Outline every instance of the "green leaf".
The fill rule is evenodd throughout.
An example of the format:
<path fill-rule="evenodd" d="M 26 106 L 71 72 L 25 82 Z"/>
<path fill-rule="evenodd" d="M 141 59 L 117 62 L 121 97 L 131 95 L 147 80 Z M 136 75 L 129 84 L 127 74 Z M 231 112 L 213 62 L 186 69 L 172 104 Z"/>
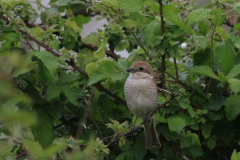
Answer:
<path fill-rule="evenodd" d="M 230 71 L 227 76 L 229 78 L 233 78 L 237 76 L 240 72 L 240 64 L 238 65 L 233 66 L 233 67 Z"/>
<path fill-rule="evenodd" d="M 201 75 L 204 75 L 218 80 L 218 78 L 214 73 L 209 66 L 197 66 L 195 67 L 188 72 Z"/>
<path fill-rule="evenodd" d="M 237 94 L 240 90 L 240 80 L 235 78 L 232 78 L 228 80 L 228 81 L 230 85 L 230 87 L 235 94 Z"/>
<path fill-rule="evenodd" d="M 177 25 L 182 29 L 186 31 L 190 34 L 194 34 L 194 32 L 191 27 L 187 26 L 184 21 L 180 19 L 179 15 L 171 11 L 172 12 L 170 12 L 163 16 L 166 18 L 166 21 L 173 23 Z"/>
<path fill-rule="evenodd" d="M 144 0 L 117 0 L 119 4 L 120 7 L 129 12 L 136 12 L 141 10 L 142 9 L 143 9 Z"/>
<path fill-rule="evenodd" d="M 64 75 L 62 76 L 58 79 L 57 84 L 61 84 L 59 85 L 63 84 L 65 84 L 68 83 L 66 84 L 72 83 L 78 80 L 80 77 L 79 75 Z"/>
<path fill-rule="evenodd" d="M 209 138 L 207 143 L 207 147 L 211 150 L 213 150 L 216 146 L 216 142 L 213 138 Z"/>
<path fill-rule="evenodd" d="M 207 49 L 203 50 L 200 48 L 193 54 L 193 62 L 194 66 L 202 66 L 206 65 L 211 66 L 211 52 L 210 48 L 205 48 Z"/>
<path fill-rule="evenodd" d="M 91 17 L 89 16 L 85 16 L 80 14 L 76 16 L 71 19 L 72 21 L 76 22 L 77 26 L 81 28 L 83 28 L 83 24 L 84 24 L 88 23 L 91 19 Z"/>
<path fill-rule="evenodd" d="M 131 19 L 125 19 L 121 24 L 121 26 L 127 27 L 128 28 L 139 27 L 143 24 L 141 24 Z"/>
<path fill-rule="evenodd" d="M 227 117 L 229 120 L 233 120 L 237 117 L 240 112 L 240 96 L 238 95 L 230 95 L 232 96 L 228 97 L 225 103 L 225 107 L 226 105 L 225 109 Z"/>
<path fill-rule="evenodd" d="M 202 134 L 206 140 L 209 136 L 210 137 L 212 129 L 214 126 L 211 124 L 203 124 L 202 129 L 203 127 L 202 132 Z"/>
<path fill-rule="evenodd" d="M 179 7 L 176 7 L 177 3 L 173 1 L 174 2 L 172 2 L 169 4 L 163 5 L 163 15 L 167 14 L 168 12 L 172 12 L 171 11 L 176 13 L 176 14 L 180 13 L 181 9 L 180 11 Z"/>
<path fill-rule="evenodd" d="M 148 25 L 147 26 L 144 30 L 144 33 L 145 37 L 144 41 L 148 47 L 151 43 L 151 39 L 154 35 L 155 28 L 158 27 L 159 27 L 159 25 L 157 21 L 155 20 L 154 20 Z"/>
<path fill-rule="evenodd" d="M 3 35 L 0 35 L 10 41 L 17 42 L 15 41 L 20 41 L 20 37 L 21 37 L 20 33 L 9 32 L 7 33 L 3 33 Z"/>
<path fill-rule="evenodd" d="M 40 143 L 43 148 L 45 148 L 51 144 L 52 144 L 54 138 L 53 129 L 53 120 L 45 113 L 40 111 L 38 112 L 37 113 L 38 121 L 38 125 L 33 127 L 32 128 L 32 132 L 35 139 Z"/>
<path fill-rule="evenodd" d="M 202 146 L 195 145 L 197 146 L 192 146 L 188 148 L 190 152 L 193 156 L 193 157 L 197 157 L 203 155 L 203 151 L 201 147 Z"/>
<path fill-rule="evenodd" d="M 175 114 L 177 115 L 173 115 L 168 118 L 168 122 L 169 128 L 170 131 L 174 131 L 178 133 L 180 133 L 183 128 L 188 125 L 194 124 L 194 122 L 188 115 L 182 114 Z"/>
<path fill-rule="evenodd" d="M 37 50 L 30 52 L 29 53 L 34 55 L 41 60 L 43 64 L 44 64 L 51 74 L 52 75 L 54 75 L 55 74 L 57 69 L 61 64 L 59 61 L 59 58 L 58 57 L 54 57 L 54 55 L 47 51 L 43 51 L 41 52 Z"/>
<path fill-rule="evenodd" d="M 123 62 L 127 62 L 125 61 L 119 62 L 115 62 L 108 60 L 104 60 L 106 59 L 99 61 L 99 65 L 93 72 L 90 76 L 88 86 L 92 85 L 92 84 L 96 83 L 101 80 L 107 79 L 108 78 L 112 80 L 112 81 L 116 81 L 125 79 L 127 77 L 127 73 L 126 70 L 128 66 Z"/>
<path fill-rule="evenodd" d="M 49 100 L 55 98 L 59 96 L 61 92 L 61 87 L 55 84 L 51 83 L 48 87 L 47 90 L 47 99 Z"/>
<path fill-rule="evenodd" d="M 219 99 L 211 100 L 208 104 L 207 103 L 205 107 L 209 110 L 213 110 L 216 111 L 220 110 L 220 109 L 224 104 L 226 100 L 225 98 L 223 98 Z"/>
<path fill-rule="evenodd" d="M 193 39 L 201 48 L 206 49 L 208 45 L 210 39 L 208 37 L 202 36 L 193 36 Z"/>
<path fill-rule="evenodd" d="M 217 63 L 221 64 L 222 69 L 225 74 L 226 76 L 232 68 L 234 64 L 235 57 L 236 57 L 234 49 L 234 44 L 231 39 L 229 39 L 224 42 L 219 43 L 214 52 L 214 61 Z"/>
<path fill-rule="evenodd" d="M 198 145 L 201 146 L 201 145 L 198 135 L 196 133 L 192 133 L 189 131 L 187 131 L 184 135 L 183 133 L 180 139 L 181 148 L 184 148 L 189 147 L 194 145 Z"/>
<path fill-rule="evenodd" d="M 75 105 L 78 105 L 78 100 L 77 102 L 78 98 L 85 96 L 84 95 L 84 94 L 82 90 L 78 88 L 70 88 L 70 86 L 66 85 L 62 86 L 61 87 L 61 88 L 63 92 L 71 103 Z"/>
<path fill-rule="evenodd" d="M 189 13 L 188 18 L 188 23 L 189 25 L 195 22 L 197 22 L 209 17 L 210 17 L 211 11 L 210 9 L 206 9 L 200 8 L 202 9 L 193 10 L 193 11 Z"/>
<path fill-rule="evenodd" d="M 198 25 L 199 29 L 202 35 L 206 36 L 208 32 L 208 22 L 204 19 L 200 21 L 199 20 Z"/>
<path fill-rule="evenodd" d="M 16 69 L 13 73 L 12 76 L 15 77 L 19 76 L 20 75 L 30 71 L 32 69 L 28 68 L 18 68 L 20 69 Z"/>
<path fill-rule="evenodd" d="M 147 152 L 147 150 L 145 146 L 146 146 L 145 143 L 145 136 L 142 132 L 142 134 L 140 134 L 135 143 L 132 149 L 133 154 L 136 159 L 141 160 L 139 159 L 144 159 L 145 156 Z"/>
<path fill-rule="evenodd" d="M 231 159 L 232 160 L 240 160 L 240 152 L 236 152 L 236 149 L 235 149 L 232 154 Z M 240 9 L 239 7 L 239 11 L 240 13 Z"/>

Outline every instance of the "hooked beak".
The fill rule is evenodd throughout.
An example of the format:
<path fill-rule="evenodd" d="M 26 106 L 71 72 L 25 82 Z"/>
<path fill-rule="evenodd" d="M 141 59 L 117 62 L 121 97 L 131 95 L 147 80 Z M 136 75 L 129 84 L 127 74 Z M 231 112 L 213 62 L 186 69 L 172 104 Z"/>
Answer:
<path fill-rule="evenodd" d="M 130 73 L 133 73 L 137 71 L 138 70 L 136 70 L 133 68 L 128 68 L 126 71 Z"/>

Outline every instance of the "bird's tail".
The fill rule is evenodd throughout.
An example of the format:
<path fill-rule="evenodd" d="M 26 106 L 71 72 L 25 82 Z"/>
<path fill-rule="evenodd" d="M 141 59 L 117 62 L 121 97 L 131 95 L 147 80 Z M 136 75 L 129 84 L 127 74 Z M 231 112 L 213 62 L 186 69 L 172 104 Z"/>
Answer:
<path fill-rule="evenodd" d="M 159 147 L 161 147 L 161 144 L 158 137 L 154 124 L 154 118 L 152 115 L 150 122 L 146 122 L 144 125 L 145 137 L 146 144 L 146 148 Z"/>

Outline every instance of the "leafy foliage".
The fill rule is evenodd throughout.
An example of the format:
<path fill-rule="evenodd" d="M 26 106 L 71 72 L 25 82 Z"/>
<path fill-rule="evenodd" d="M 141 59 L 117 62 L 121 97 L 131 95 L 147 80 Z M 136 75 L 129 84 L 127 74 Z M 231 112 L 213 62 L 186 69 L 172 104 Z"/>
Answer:
<path fill-rule="evenodd" d="M 150 0 L 82 0 L 75 1 L 67 0 L 50 0 L 49 5 L 45 6 L 38 0 L 36 10 L 27 0 L 0 0 L 0 133 L 0 159 L 92 159 L 140 160 L 145 159 L 194 159 L 199 160 L 206 159 L 225 159 L 238 160 L 240 156 L 239 150 L 240 132 L 239 124 L 240 120 L 240 82 L 239 78 L 240 70 L 240 19 L 234 16 L 240 13 L 240 3 L 232 0 L 210 0 L 209 4 L 202 7 L 198 6 L 191 0 L 182 1 Z M 134 61 L 146 60 L 153 68 L 158 87 L 165 89 L 174 94 L 181 93 L 181 97 L 174 97 L 164 92 L 158 92 L 158 103 L 163 104 L 155 115 L 156 130 L 159 135 L 162 146 L 160 150 L 156 148 L 146 149 L 144 132 L 140 131 L 132 133 L 130 129 L 135 121 L 125 103 L 124 92 L 124 83 L 129 74 L 125 71 Z M 84 25 L 90 22 L 92 16 L 97 15 L 108 20 L 104 27 L 82 38 L 82 30 Z M 126 59 L 117 53 L 124 50 L 130 54 Z M 136 125 L 140 125 L 142 120 L 137 118 Z M 231 28 L 225 31 L 223 24 Z M 35 23 L 37 19 L 41 20 L 40 24 Z"/>

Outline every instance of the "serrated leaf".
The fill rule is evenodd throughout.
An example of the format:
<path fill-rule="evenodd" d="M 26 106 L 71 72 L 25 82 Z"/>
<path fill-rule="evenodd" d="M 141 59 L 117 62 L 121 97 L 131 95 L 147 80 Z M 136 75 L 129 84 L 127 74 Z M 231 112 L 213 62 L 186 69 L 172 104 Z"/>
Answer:
<path fill-rule="evenodd" d="M 117 0 L 119 4 L 120 7 L 129 12 L 135 12 L 139 11 L 143 8 L 144 0 Z"/>
<path fill-rule="evenodd" d="M 214 73 L 209 66 L 197 66 L 195 67 L 188 72 L 201 75 L 204 75 L 218 80 L 218 78 Z"/>
<path fill-rule="evenodd" d="M 127 77 L 127 73 L 126 72 L 127 66 L 120 62 L 115 62 L 107 60 L 103 60 L 105 61 L 101 61 L 99 65 L 93 72 L 90 76 L 88 86 L 92 85 L 92 84 L 96 83 L 101 80 L 109 78 L 110 79 L 113 81 L 116 81 L 125 79 Z"/>
<path fill-rule="evenodd" d="M 128 28 L 139 27 L 143 24 L 141 24 L 131 19 L 125 19 L 121 24 L 121 26 L 127 27 Z"/>
<path fill-rule="evenodd" d="M 105 38 L 104 37 L 100 46 L 97 51 L 94 52 L 94 56 L 99 59 L 103 58 L 105 55 L 105 53 L 106 47 L 108 43 L 107 44 L 107 39 Z"/>
<path fill-rule="evenodd" d="M 213 126 L 214 125 L 208 124 L 203 124 L 202 129 L 203 127 L 202 132 L 202 134 L 206 140 L 209 136 L 210 137 Z"/>
<path fill-rule="evenodd" d="M 234 64 L 235 57 L 236 57 L 234 49 L 234 44 L 231 39 L 229 39 L 224 42 L 219 43 L 214 52 L 214 61 L 217 63 L 221 64 L 221 67 L 226 76 L 232 68 Z"/>
<path fill-rule="evenodd" d="M 202 36 L 193 36 L 193 40 L 203 49 L 206 49 L 208 45 L 210 39 L 208 37 Z"/>
<path fill-rule="evenodd" d="M 205 9 L 201 8 L 201 9 L 194 10 L 189 13 L 188 18 L 188 23 L 189 25 L 193 23 L 204 19 L 210 17 L 211 11 L 210 9 Z"/>
<path fill-rule="evenodd" d="M 12 76 L 15 77 L 19 76 L 20 75 L 30 71 L 32 69 L 28 68 L 18 68 L 20 69 L 16 69 L 13 73 Z"/>
<path fill-rule="evenodd" d="M 145 136 L 143 133 L 141 134 L 140 135 L 136 141 L 132 149 L 133 154 L 135 158 L 139 160 L 144 159 L 145 156 L 147 152 L 147 150 L 145 146 L 146 146 L 145 143 Z"/>
<path fill-rule="evenodd" d="M 191 27 L 187 26 L 184 21 L 180 19 L 179 15 L 171 11 L 172 12 L 170 12 L 163 16 L 167 19 L 165 20 L 168 21 L 177 25 L 182 29 L 186 31 L 190 34 L 194 34 L 194 32 Z"/>
<path fill-rule="evenodd" d="M 55 98 L 60 95 L 61 91 L 61 87 L 55 84 L 52 83 L 48 86 L 47 91 L 47 99 L 49 100 Z"/>
<path fill-rule="evenodd" d="M 237 117 L 240 112 L 240 96 L 238 95 L 230 95 L 232 96 L 228 97 L 225 103 L 225 107 L 226 105 L 225 109 L 227 117 L 229 120 L 233 120 Z"/>
<path fill-rule="evenodd" d="M 220 99 L 211 100 L 208 104 L 207 102 L 206 107 L 208 110 L 213 110 L 217 111 L 220 110 L 220 109 L 224 104 L 226 100 L 225 98 L 222 98 Z"/>
<path fill-rule="evenodd" d="M 94 72 L 97 67 L 97 65 L 95 63 L 91 62 L 90 64 L 89 62 L 86 66 L 86 71 L 88 74 L 89 75 L 90 75 Z"/>
<path fill-rule="evenodd" d="M 170 131 L 174 131 L 178 133 L 180 133 L 183 128 L 188 125 L 193 124 L 194 124 L 194 122 L 191 117 L 187 116 L 189 115 L 181 114 L 175 114 L 177 115 L 173 115 L 168 118 L 168 122 L 169 128 Z"/>
<path fill-rule="evenodd" d="M 70 88 L 70 86 L 66 85 L 62 86 L 61 87 L 61 88 L 63 92 L 71 103 L 75 105 L 78 105 L 78 98 L 83 97 L 84 95 L 83 91 L 81 89 L 77 88 Z"/>
<path fill-rule="evenodd" d="M 148 25 L 147 26 L 144 30 L 144 33 L 145 37 L 144 41 L 148 47 L 150 44 L 152 36 L 153 38 L 155 28 L 158 27 L 159 27 L 159 26 L 158 22 L 154 20 L 155 21 L 153 21 Z"/>
<path fill-rule="evenodd" d="M 198 24 L 199 29 L 202 35 L 206 36 L 208 32 L 208 25 L 207 21 L 203 19 L 204 20 L 199 21 Z"/>
<path fill-rule="evenodd" d="M 237 94 L 240 90 L 240 80 L 235 78 L 232 78 L 228 80 L 230 87 L 235 94 Z"/>
<path fill-rule="evenodd" d="M 47 114 L 40 111 L 38 112 L 37 113 L 38 121 L 38 125 L 33 127 L 32 128 L 32 132 L 35 139 L 40 143 L 43 148 L 45 148 L 51 144 L 52 144 L 54 138 L 53 129 L 53 121 Z"/>
<path fill-rule="evenodd" d="M 21 37 L 20 33 L 8 32 L 7 33 L 3 33 L 1 36 L 10 41 L 11 41 L 15 42 L 20 41 L 20 37 Z"/>
<path fill-rule="evenodd" d="M 188 148 L 193 157 L 197 157 L 203 155 L 203 151 L 201 147 L 202 146 L 195 145 L 197 146 L 192 146 Z"/>
<path fill-rule="evenodd" d="M 233 66 L 233 67 L 230 71 L 227 76 L 229 78 L 233 78 L 237 76 L 240 72 L 240 64 L 238 65 Z"/>

